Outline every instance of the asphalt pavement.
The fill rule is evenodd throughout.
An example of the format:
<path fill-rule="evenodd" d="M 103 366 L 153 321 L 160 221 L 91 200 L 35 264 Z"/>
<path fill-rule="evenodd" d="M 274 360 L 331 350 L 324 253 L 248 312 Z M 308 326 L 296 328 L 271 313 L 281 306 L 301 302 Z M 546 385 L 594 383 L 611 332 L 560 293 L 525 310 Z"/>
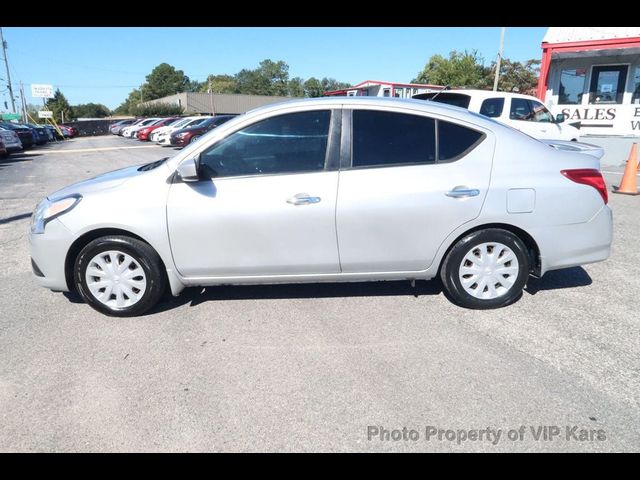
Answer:
<path fill-rule="evenodd" d="M 192 288 L 143 317 L 120 319 L 103 316 L 71 296 L 39 288 L 32 278 L 26 234 L 32 209 L 43 196 L 65 185 L 114 169 L 151 161 L 174 154 L 175 150 L 111 136 L 76 139 L 35 149 L 0 161 L 0 451 L 635 451 L 640 449 L 640 328 L 640 197 L 609 195 L 615 226 L 612 257 L 605 262 L 554 272 L 530 281 L 519 302 L 501 310 L 473 311 L 456 307 L 445 298 L 438 282 L 392 282 Z M 608 185 L 619 183 L 621 167 L 606 168 Z"/>

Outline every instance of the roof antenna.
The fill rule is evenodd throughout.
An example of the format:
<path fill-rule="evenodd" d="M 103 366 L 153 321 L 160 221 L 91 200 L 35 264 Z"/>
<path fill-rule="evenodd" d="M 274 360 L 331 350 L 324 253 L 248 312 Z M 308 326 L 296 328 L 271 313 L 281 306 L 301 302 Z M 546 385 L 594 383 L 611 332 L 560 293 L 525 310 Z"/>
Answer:
<path fill-rule="evenodd" d="M 432 97 L 426 100 L 432 101 L 441 93 L 444 91 L 449 90 L 451 89 L 450 85 L 447 85 L 439 91 Z"/>

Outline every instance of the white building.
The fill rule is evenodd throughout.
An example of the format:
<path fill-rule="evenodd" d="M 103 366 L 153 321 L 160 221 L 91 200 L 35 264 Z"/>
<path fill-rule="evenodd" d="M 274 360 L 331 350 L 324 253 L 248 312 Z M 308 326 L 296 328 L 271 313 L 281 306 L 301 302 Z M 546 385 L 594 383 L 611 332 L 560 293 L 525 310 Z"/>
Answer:
<path fill-rule="evenodd" d="M 579 123 L 582 136 L 611 137 L 640 137 L 640 27 L 550 27 L 541 43 L 543 52 L 537 96 L 549 106 L 554 114 L 564 113 L 569 123 Z"/>
<path fill-rule="evenodd" d="M 411 98 L 418 93 L 427 93 L 441 90 L 444 86 L 421 84 L 404 83 L 370 80 L 365 81 L 346 89 L 323 92 L 325 96 L 373 96 L 382 97 Z"/>

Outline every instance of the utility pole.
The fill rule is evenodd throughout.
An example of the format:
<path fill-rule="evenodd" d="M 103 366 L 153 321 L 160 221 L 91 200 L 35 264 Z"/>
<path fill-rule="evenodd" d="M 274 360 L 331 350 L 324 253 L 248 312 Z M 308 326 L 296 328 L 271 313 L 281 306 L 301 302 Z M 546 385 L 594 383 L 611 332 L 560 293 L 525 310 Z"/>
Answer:
<path fill-rule="evenodd" d="M 209 88 L 208 88 L 210 100 L 211 113 L 212 117 L 214 115 L 213 96 L 211 81 L 210 77 L 209 79 Z"/>
<path fill-rule="evenodd" d="M 502 27 L 501 30 L 500 45 L 496 65 L 495 79 L 494 80 L 493 91 L 497 91 L 501 63 L 504 41 L 506 27 Z"/>
<path fill-rule="evenodd" d="M 0 26 L 0 40 L 2 44 L 4 59 L 6 69 L 8 86 L 9 94 L 11 99 L 12 109 L 13 113 L 16 113 L 15 102 L 11 81 L 8 61 L 7 56 L 7 43 L 4 39 L 2 29 Z"/>
<path fill-rule="evenodd" d="M 23 84 L 21 80 L 20 83 L 20 92 L 21 104 L 23 115 L 24 124 L 28 122 L 27 113 L 26 102 L 24 97 L 24 93 Z"/>

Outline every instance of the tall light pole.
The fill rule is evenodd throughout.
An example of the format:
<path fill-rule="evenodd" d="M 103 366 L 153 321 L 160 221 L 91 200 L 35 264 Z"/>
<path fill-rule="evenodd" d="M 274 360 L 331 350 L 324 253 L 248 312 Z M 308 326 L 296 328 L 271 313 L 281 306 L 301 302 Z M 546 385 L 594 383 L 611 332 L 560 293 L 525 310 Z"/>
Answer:
<path fill-rule="evenodd" d="M 504 42 L 504 39 L 506 27 L 501 27 L 501 33 L 499 50 L 496 63 L 496 69 L 493 88 L 493 91 L 497 91 L 502 55 Z"/>
<path fill-rule="evenodd" d="M 7 43 L 4 39 L 2 29 L 0 26 L 0 40 L 2 44 L 4 59 L 6 69 L 9 95 L 11 99 L 12 109 L 13 113 L 16 113 L 15 101 L 12 87 L 10 74 L 8 61 L 7 56 Z"/>

